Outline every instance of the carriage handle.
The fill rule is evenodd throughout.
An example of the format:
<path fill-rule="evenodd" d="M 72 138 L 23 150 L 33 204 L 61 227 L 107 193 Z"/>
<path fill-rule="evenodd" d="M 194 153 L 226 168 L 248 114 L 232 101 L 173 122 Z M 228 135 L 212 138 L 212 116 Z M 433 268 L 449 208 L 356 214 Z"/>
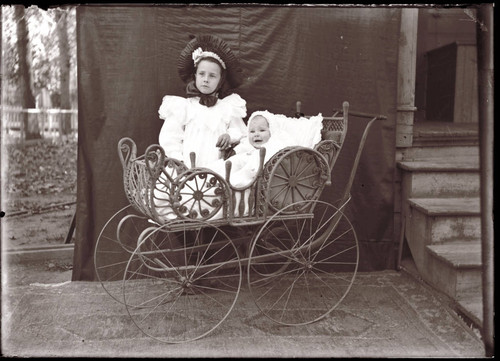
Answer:
<path fill-rule="evenodd" d="M 373 118 L 373 120 L 386 120 L 387 118 L 386 116 L 382 115 L 373 114 L 361 112 L 358 112 L 349 110 L 348 113 L 351 116 L 359 117 L 364 118 Z M 335 109 L 334 108 L 334 112 L 343 112 L 343 110 Z"/>
<path fill-rule="evenodd" d="M 347 110 L 348 105 L 349 106 L 348 102 L 343 102 L 343 109 L 333 109 L 334 115 L 330 117 L 322 117 L 325 119 L 331 119 L 342 114 L 346 113 L 351 116 L 362 118 L 366 118 L 371 119 L 367 124 L 363 133 L 362 137 L 358 146 L 358 150 L 352 167 L 350 176 L 348 181 L 343 195 L 340 200 L 341 204 L 347 203 L 350 199 L 350 192 L 352 185 L 357 169 L 361 155 L 363 149 L 370 129 L 373 124 L 376 120 L 386 120 L 387 116 L 375 114 Z M 302 102 L 297 100 L 296 105 L 296 117 L 305 116 L 301 111 Z"/>
<path fill-rule="evenodd" d="M 350 110 L 349 109 L 348 114 L 356 117 L 367 118 L 375 118 L 379 120 L 386 120 L 387 118 L 386 116 L 382 115 L 377 115 L 368 113 L 360 112 L 354 112 Z M 302 102 L 297 100 L 296 105 L 296 117 L 303 116 L 305 114 L 301 112 Z M 333 109 L 335 115 L 342 114 L 345 112 L 345 108 L 343 109 Z M 322 117 L 328 119 L 332 117 Z"/>
<path fill-rule="evenodd" d="M 376 120 L 384 120 L 388 118 L 383 115 L 378 115 L 360 112 L 353 112 L 349 111 L 349 115 L 362 118 L 371 118 L 369 122 L 366 125 L 361 139 L 358 146 L 358 150 L 352 167 L 350 176 L 348 181 L 343 195 L 341 199 L 341 204 L 347 203 L 350 199 L 350 192 L 352 185 L 359 163 L 361 155 L 363 149 L 371 127 Z"/>

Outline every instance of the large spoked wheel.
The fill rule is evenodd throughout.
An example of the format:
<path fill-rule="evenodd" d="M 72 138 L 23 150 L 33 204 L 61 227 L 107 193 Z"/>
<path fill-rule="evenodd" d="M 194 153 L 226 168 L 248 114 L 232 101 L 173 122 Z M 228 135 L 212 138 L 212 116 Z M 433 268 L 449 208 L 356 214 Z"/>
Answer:
<path fill-rule="evenodd" d="M 340 304 L 349 291 L 354 281 L 358 265 L 359 253 L 357 236 L 350 222 L 342 212 L 331 204 L 315 200 L 292 204 L 272 216 L 261 228 L 252 242 L 248 262 L 248 284 L 256 304 L 262 313 L 275 322 L 285 325 L 302 325 L 317 321 L 326 316 Z M 302 210 L 293 218 L 287 216 L 293 209 Z M 275 235 L 275 239 L 272 243 L 269 238 Z"/>
<path fill-rule="evenodd" d="M 238 253 L 231 239 L 217 227 L 210 226 L 207 222 L 183 220 L 173 222 L 152 232 L 145 237 L 132 254 L 127 265 L 123 281 L 123 301 L 132 320 L 143 333 L 157 340 L 168 343 L 180 343 L 195 340 L 207 335 L 216 329 L 227 317 L 234 307 L 241 288 L 242 270 Z"/>
<path fill-rule="evenodd" d="M 293 246 L 289 232 L 287 227 L 280 226 L 264 228 L 255 235 L 254 240 L 258 238 L 258 243 L 253 252 L 253 257 L 258 259 L 258 256 L 273 255 L 272 261 L 268 261 L 256 262 L 251 264 L 252 280 L 253 287 L 262 286 L 271 282 L 275 277 L 280 275 L 289 265 L 291 262 L 291 257 L 278 256 L 274 257 L 274 255 L 281 253 L 279 252 L 290 250 Z"/>
<path fill-rule="evenodd" d="M 128 205 L 120 210 L 111 217 L 104 226 L 98 236 L 94 252 L 94 265 L 96 274 L 104 289 L 112 298 L 121 303 L 123 298 L 121 287 L 125 268 L 131 255 L 136 248 L 141 235 L 145 231 L 150 230 L 153 225 L 143 216 L 139 216 L 132 206 Z"/>

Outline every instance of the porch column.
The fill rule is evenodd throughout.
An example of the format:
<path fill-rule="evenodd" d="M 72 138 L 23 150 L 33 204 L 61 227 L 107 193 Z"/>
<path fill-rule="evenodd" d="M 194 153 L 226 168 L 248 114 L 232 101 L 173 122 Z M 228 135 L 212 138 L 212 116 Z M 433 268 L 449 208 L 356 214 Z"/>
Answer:
<path fill-rule="evenodd" d="M 418 8 L 403 8 L 401 11 L 401 17 L 399 41 L 398 68 L 397 112 L 396 127 L 396 147 L 408 147 L 412 146 L 413 140 L 413 133 L 414 113 L 417 109 L 414 105 L 415 95 L 416 59 L 418 16 Z"/>
<path fill-rule="evenodd" d="M 478 89 L 480 145 L 480 164 L 481 176 L 480 199 L 481 209 L 482 271 L 483 320 L 482 333 L 485 350 L 485 356 L 489 358 L 494 357 L 495 352 L 494 329 L 494 235 L 493 212 L 494 144 L 494 47 L 493 43 L 494 29 L 494 15 L 493 4 L 483 4 L 478 8 L 476 25 L 478 60 Z"/>

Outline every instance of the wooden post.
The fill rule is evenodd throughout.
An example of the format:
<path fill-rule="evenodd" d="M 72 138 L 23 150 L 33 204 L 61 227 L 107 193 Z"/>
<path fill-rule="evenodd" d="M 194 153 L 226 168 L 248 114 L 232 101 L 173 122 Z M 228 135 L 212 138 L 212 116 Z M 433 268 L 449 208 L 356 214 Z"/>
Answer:
<path fill-rule="evenodd" d="M 418 16 L 418 9 L 414 8 L 403 8 L 401 11 L 401 18 L 399 44 L 398 67 L 397 111 L 396 128 L 396 147 L 410 147 L 413 142 L 413 131 L 414 113 L 417 109 L 414 105 L 415 95 L 416 59 Z"/>
<path fill-rule="evenodd" d="M 401 16 L 398 55 L 397 92 L 396 138 L 395 144 L 400 150 L 396 149 L 396 161 L 400 160 L 405 148 L 411 147 L 413 143 L 413 132 L 414 116 L 416 109 L 414 105 L 415 95 L 416 61 L 418 18 L 418 8 L 401 8 Z M 397 180 L 394 185 L 394 235 L 400 234 L 400 241 L 398 246 L 397 263 L 396 268 L 400 269 L 400 262 L 402 247 L 405 235 L 404 232 L 405 228 L 403 224 L 405 218 L 404 211 L 400 173 L 397 167 L 395 167 L 395 179 Z"/>
<path fill-rule="evenodd" d="M 20 113 L 19 111 L 20 129 L 20 138 L 23 143 L 26 140 L 27 136 L 28 129 L 27 128 L 27 120 L 29 115 L 28 114 L 27 110 L 21 108 Z"/>
<path fill-rule="evenodd" d="M 478 70 L 478 110 L 480 145 L 480 158 L 481 180 L 480 190 L 481 222 L 482 285 L 483 307 L 483 318 L 482 333 L 485 350 L 485 356 L 489 358 L 494 356 L 494 238 L 493 215 L 493 188 L 494 132 L 494 102 L 493 51 L 494 47 L 493 42 L 494 25 L 492 4 L 483 4 L 478 7 L 476 26 Z"/>

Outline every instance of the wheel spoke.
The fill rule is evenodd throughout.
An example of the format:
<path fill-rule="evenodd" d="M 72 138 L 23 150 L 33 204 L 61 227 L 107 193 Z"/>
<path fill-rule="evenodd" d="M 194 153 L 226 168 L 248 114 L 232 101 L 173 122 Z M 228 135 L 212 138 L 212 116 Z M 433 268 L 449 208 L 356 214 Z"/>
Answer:
<path fill-rule="evenodd" d="M 197 189 L 193 188 L 189 182 L 184 182 L 181 188 L 182 189 L 185 187 L 183 186 L 187 186 L 190 190 L 191 188 L 191 190 L 193 194 L 196 190 L 197 192 Z"/>
<path fill-rule="evenodd" d="M 316 176 L 318 175 L 313 173 L 307 176 L 301 177 L 303 175 L 305 171 L 310 169 L 311 168 L 313 164 L 317 164 L 315 163 L 306 163 L 305 165 L 300 172 L 296 174 L 296 176 L 299 180 L 303 179 L 307 179 L 313 177 L 318 177 Z"/>
<path fill-rule="evenodd" d="M 302 181 L 313 178 L 318 178 L 318 175 L 313 173 L 314 174 L 309 174 L 305 176 L 300 177 L 296 177 L 298 178 L 298 181 Z"/>
<path fill-rule="evenodd" d="M 314 190 L 318 189 L 317 188 L 317 187 L 307 184 L 300 183 L 298 186 L 303 187 Z"/>
<path fill-rule="evenodd" d="M 301 198 L 301 200 L 306 200 L 306 198 L 302 193 L 298 187 L 296 187 L 295 190 L 300 196 Z"/>
<path fill-rule="evenodd" d="M 278 178 L 286 181 L 287 182 L 283 184 L 288 184 L 288 179 L 290 178 L 277 173 L 276 174 L 275 172 L 274 177 L 277 177 Z M 272 183 L 271 186 L 273 186 Z"/>
<path fill-rule="evenodd" d="M 287 179 L 286 181 L 285 181 L 281 183 L 274 182 L 268 186 L 270 187 L 269 188 L 283 187 L 288 186 L 289 183 Z"/>
<path fill-rule="evenodd" d="M 348 229 L 346 230 L 332 239 L 329 240 L 330 243 L 328 244 L 332 244 L 340 239 L 345 235 L 350 232 L 351 232 L 351 229 Z M 327 239 L 328 241 L 328 237 L 325 237 L 324 241 L 315 253 L 311 260 L 314 261 L 316 256 L 327 246 L 325 246 Z M 327 236 L 330 236 L 332 232 L 329 232 L 331 233 Z"/>
<path fill-rule="evenodd" d="M 280 165 L 281 170 L 284 172 L 286 177 L 289 178 L 290 176 L 290 174 L 284 166 L 283 163 L 279 163 Z"/>
<path fill-rule="evenodd" d="M 276 194 L 275 194 L 272 200 L 273 201 L 275 201 L 277 197 L 283 193 L 283 192 L 288 190 L 288 187 L 284 187 Z M 285 197 L 286 199 L 286 194 Z"/>

